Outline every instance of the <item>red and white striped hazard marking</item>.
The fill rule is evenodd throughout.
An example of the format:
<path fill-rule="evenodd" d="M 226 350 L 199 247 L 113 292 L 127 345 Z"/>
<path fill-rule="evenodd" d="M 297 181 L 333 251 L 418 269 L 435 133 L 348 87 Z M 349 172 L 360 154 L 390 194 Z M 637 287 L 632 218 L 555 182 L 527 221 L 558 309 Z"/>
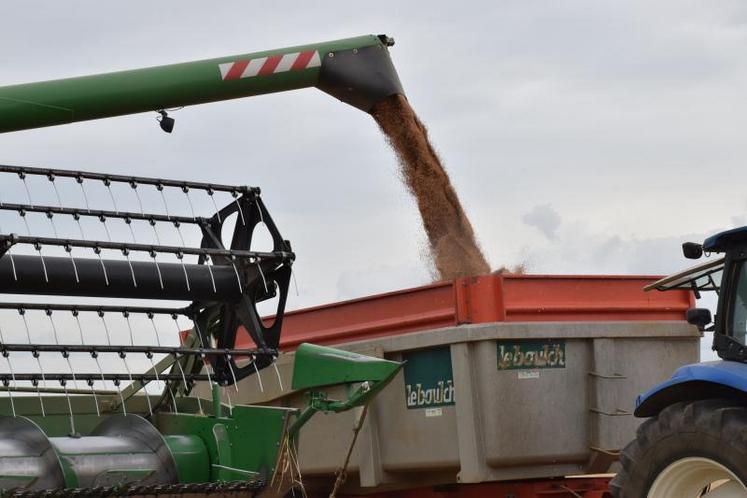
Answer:
<path fill-rule="evenodd" d="M 220 73 L 223 80 L 232 80 L 280 73 L 289 71 L 293 71 L 319 67 L 321 63 L 319 52 L 315 50 L 299 52 L 275 55 L 248 60 L 242 60 L 219 64 Z"/>

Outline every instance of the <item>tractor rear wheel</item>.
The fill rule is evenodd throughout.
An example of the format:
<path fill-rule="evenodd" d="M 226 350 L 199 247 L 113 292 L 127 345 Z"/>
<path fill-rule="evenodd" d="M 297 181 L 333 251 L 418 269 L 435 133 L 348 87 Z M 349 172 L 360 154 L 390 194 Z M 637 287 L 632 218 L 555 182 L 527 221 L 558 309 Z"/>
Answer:
<path fill-rule="evenodd" d="M 665 408 L 658 416 L 647 420 L 639 427 L 636 439 L 625 448 L 621 455 L 622 471 L 611 481 L 610 490 L 615 498 L 747 498 L 747 407 L 733 400 L 704 400 L 692 402 L 681 402 Z"/>

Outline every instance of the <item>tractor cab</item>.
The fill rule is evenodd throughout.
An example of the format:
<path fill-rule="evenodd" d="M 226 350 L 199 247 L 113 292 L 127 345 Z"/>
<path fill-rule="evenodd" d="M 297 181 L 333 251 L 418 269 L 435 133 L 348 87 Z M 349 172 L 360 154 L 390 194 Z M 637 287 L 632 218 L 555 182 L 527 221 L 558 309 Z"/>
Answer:
<path fill-rule="evenodd" d="M 683 254 L 690 259 L 699 259 L 705 255 L 709 257 L 707 261 L 689 269 L 662 279 L 648 286 L 645 290 L 691 289 L 697 298 L 700 298 L 703 292 L 712 291 L 717 294 L 718 304 L 715 318 L 707 308 L 695 308 L 688 310 L 686 317 L 688 322 L 696 326 L 702 331 L 714 331 L 713 348 L 722 360 L 747 362 L 747 227 L 742 227 L 716 234 L 708 238 L 701 244 L 690 242 L 683 244 Z"/>

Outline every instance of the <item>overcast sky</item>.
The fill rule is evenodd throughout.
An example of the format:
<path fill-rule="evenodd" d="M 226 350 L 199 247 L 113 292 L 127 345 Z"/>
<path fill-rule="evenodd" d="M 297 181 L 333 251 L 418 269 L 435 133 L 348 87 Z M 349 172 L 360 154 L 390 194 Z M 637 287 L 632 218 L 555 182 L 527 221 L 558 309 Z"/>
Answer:
<path fill-rule="evenodd" d="M 747 4 L 739 1 L 517 1 L 416 3 L 395 1 L 306 3 L 161 1 L 112 2 L 4 0 L 0 6 L 0 85 L 208 58 L 372 33 L 385 33 L 397 39 L 391 53 L 410 101 L 428 126 L 492 266 L 526 264 L 531 273 L 666 273 L 685 266 L 678 244 L 745 221 L 747 194 L 741 181 L 746 160 L 747 84 Z M 430 276 L 418 213 L 398 179 L 395 159 L 369 116 L 314 89 L 187 108 L 176 113 L 175 133 L 163 134 L 150 114 L 0 135 L 1 163 L 85 169 L 258 185 L 284 236 L 292 240 L 298 259 L 295 267 L 300 295 L 291 297 L 291 308 L 428 283 Z"/>

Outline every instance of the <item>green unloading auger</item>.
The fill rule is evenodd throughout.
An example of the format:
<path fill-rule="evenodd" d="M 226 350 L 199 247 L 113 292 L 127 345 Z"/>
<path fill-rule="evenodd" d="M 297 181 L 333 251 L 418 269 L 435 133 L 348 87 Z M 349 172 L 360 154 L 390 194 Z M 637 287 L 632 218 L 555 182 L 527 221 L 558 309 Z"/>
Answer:
<path fill-rule="evenodd" d="M 303 343 L 296 352 L 291 390 L 308 392 L 309 406 L 303 410 L 270 406 L 230 405 L 230 390 L 242 379 L 255 375 L 261 387 L 261 372 L 278 360 L 283 314 L 295 256 L 270 217 L 257 188 L 242 186 L 0 164 L 0 182 L 20 182 L 13 190 L 27 193 L 27 201 L 0 200 L 0 214 L 46 218 L 44 223 L 26 223 L 27 235 L 0 233 L 0 296 L 34 295 L 30 302 L 0 302 L 0 310 L 22 317 L 28 342 L 13 342 L 4 317 L 0 337 L 0 457 L 0 496 L 103 496 L 249 492 L 270 498 L 282 496 L 298 483 L 295 451 L 298 431 L 317 411 L 340 412 L 368 404 L 399 372 L 401 363 Z M 150 111 L 163 112 L 161 126 L 169 132 L 167 109 L 314 86 L 367 113 L 380 100 L 403 92 L 387 50 L 394 43 L 387 36 L 371 36 L 124 72 L 0 87 L 0 133 Z M 177 346 L 160 342 L 156 318 L 191 320 L 193 325 Z M 119 233 L 106 230 L 107 240 L 86 239 L 81 221 L 125 223 L 133 239 L 114 240 Z M 84 203 L 64 206 L 57 185 L 65 181 L 80 189 Z M 251 250 L 254 231 L 261 224 L 269 231 L 273 248 L 267 252 Z M 31 342 L 40 335 L 28 326 L 37 314 L 50 324 L 54 340 Z M 123 211 L 113 192 L 131 188 L 139 203 L 139 211 Z M 58 199 L 48 204 L 32 195 L 33 185 L 47 179 Z M 257 311 L 256 303 L 278 298 L 274 322 L 266 323 Z M 216 211 L 204 216 L 195 213 L 190 196 L 207 195 Z M 112 206 L 97 207 L 100 197 L 86 197 L 92 183 L 108 189 Z M 77 321 L 80 341 L 74 342 L 57 320 L 66 316 Z M 150 189 L 163 200 L 163 211 L 141 202 L 139 192 Z M 182 245 L 163 245 L 157 233 L 161 230 L 177 230 Z M 181 215 L 166 203 L 176 195 L 186 196 L 190 211 Z M 327 387 L 339 384 L 353 385 L 344 399 L 331 399 Z M 198 381 L 212 386 L 212 400 L 201 399 L 191 392 Z M 106 340 L 92 340 L 86 326 L 92 320 L 102 324 Z M 155 241 L 136 241 L 138 223 L 155 232 Z M 55 220 L 64 217 L 80 230 L 66 235 Z M 163 299 L 192 303 L 182 309 L 159 306 Z M 238 333 L 249 333 L 252 347 L 237 348 Z M 181 234 L 196 229 L 198 244 L 189 246 Z M 150 300 L 148 306 L 129 305 L 111 299 Z M 125 319 L 130 334 L 113 329 L 112 322 Z M 224 235 L 224 222 L 234 216 L 234 228 Z M 35 232 L 50 222 L 54 236 Z M 146 319 L 144 327 L 130 326 L 137 316 Z M 281 391 L 281 374 L 275 370 Z M 109 299 L 99 304 L 91 299 Z"/>
<path fill-rule="evenodd" d="M 170 65 L 80 77 L 0 87 L 0 133 L 152 111 L 159 111 L 180 107 L 311 87 L 316 87 L 342 101 L 368 112 L 375 103 L 391 95 L 404 93 L 388 51 L 394 40 L 384 35 L 368 35 L 359 37 L 314 44 Z"/>

